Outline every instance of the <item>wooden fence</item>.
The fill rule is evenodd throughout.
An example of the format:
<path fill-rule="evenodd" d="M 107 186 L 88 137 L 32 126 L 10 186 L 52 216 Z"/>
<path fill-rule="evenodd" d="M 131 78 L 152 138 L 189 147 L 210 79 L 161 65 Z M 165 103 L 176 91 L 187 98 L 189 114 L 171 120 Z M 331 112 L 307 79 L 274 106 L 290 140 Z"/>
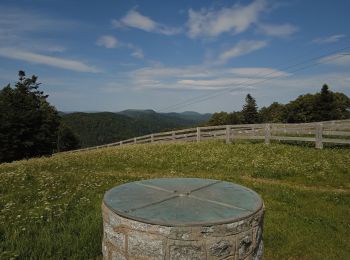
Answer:
<path fill-rule="evenodd" d="M 312 123 L 286 124 L 277 123 L 265 124 L 252 124 L 230 125 L 213 126 L 192 128 L 181 130 L 156 133 L 146 135 L 132 138 L 113 143 L 69 151 L 68 153 L 92 150 L 109 147 L 127 145 L 147 143 L 172 142 L 198 142 L 211 139 L 221 139 L 228 143 L 239 139 L 262 140 L 267 144 L 274 140 L 283 141 L 314 142 L 317 149 L 322 149 L 324 143 L 341 144 L 350 144 L 350 119 L 348 120 L 326 121 L 322 122 Z"/>

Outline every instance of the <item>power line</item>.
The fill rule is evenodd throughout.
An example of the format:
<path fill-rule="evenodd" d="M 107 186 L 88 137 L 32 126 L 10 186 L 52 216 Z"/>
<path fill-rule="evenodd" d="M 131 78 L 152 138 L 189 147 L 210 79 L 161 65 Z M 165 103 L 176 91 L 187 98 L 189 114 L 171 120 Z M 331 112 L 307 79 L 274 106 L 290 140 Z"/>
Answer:
<path fill-rule="evenodd" d="M 195 101 L 195 102 L 184 104 L 182 104 L 182 106 L 186 106 L 202 102 L 221 95 L 222 93 L 217 93 L 215 94 Z M 290 72 L 295 72 L 299 71 L 312 67 L 325 63 L 323 62 L 317 62 L 319 63 L 310 64 L 309 66 L 305 66 Z M 278 77 L 273 77 L 261 80 L 253 84 L 249 84 L 249 86 L 253 86 L 264 82 L 278 78 L 282 77 L 280 76 Z M 341 56 L 337 56 L 330 59 L 327 61 L 335 60 L 341 58 Z M 226 92 L 232 92 L 232 90 L 230 89 L 225 89 Z"/>
<path fill-rule="evenodd" d="M 348 50 L 350 46 L 345 47 L 339 48 L 330 52 L 326 54 L 316 56 L 311 58 L 282 68 L 278 68 L 279 71 L 275 71 L 265 74 L 261 73 L 256 75 L 255 77 L 261 77 L 265 78 L 263 79 L 248 85 L 250 86 L 254 85 L 270 80 L 282 77 L 280 70 L 281 71 L 285 71 L 295 67 L 315 61 L 335 54 L 339 54 L 340 51 Z M 245 86 L 254 79 L 249 79 L 239 83 L 233 84 L 234 85 L 221 90 L 217 90 L 214 94 L 208 94 L 195 97 L 179 102 L 175 104 L 158 110 L 160 112 L 166 111 L 170 109 L 174 109 L 190 105 L 201 102 L 220 95 L 227 92 L 231 92 L 233 87 L 241 86 L 241 87 Z M 324 62 L 313 63 L 307 66 L 302 67 L 296 69 L 292 71 L 286 71 L 291 73 L 309 68 L 315 66 L 325 63 Z M 338 59 L 347 54 L 342 54 L 339 56 L 332 57 L 328 60 L 333 60 Z M 277 74 L 280 76 L 266 78 L 264 77 L 273 75 Z"/>
<path fill-rule="evenodd" d="M 333 51 L 326 54 L 317 56 L 312 58 L 280 69 L 278 70 L 285 70 L 302 65 L 303 64 L 308 63 L 311 61 L 317 60 L 328 56 L 336 53 L 343 50 L 350 48 L 350 46 L 348 46 Z M 193 104 L 197 102 L 190 102 L 195 100 L 205 98 L 206 101 L 208 94 L 205 95 L 199 96 L 185 100 L 176 104 L 166 107 L 158 111 L 163 111 L 165 110 L 177 108 L 184 105 L 186 105 Z M 221 90 L 215 91 L 218 93 L 213 94 L 209 94 L 209 96 L 217 96 L 221 94 L 222 93 L 226 93 L 230 89 L 234 87 L 241 86 L 245 86 L 244 84 L 248 83 L 253 80 L 252 79 L 248 79 L 250 80 L 243 81 L 239 83 L 233 84 L 233 86 Z M 263 74 L 257 74 L 256 76 L 266 77 L 267 76 L 273 75 L 277 73 L 280 74 L 280 72 L 269 72 L 271 73 Z M 269 80 L 272 78 L 268 78 Z M 265 81 L 267 80 L 262 80 Z M 255 82 L 254 85 L 256 84 Z"/>

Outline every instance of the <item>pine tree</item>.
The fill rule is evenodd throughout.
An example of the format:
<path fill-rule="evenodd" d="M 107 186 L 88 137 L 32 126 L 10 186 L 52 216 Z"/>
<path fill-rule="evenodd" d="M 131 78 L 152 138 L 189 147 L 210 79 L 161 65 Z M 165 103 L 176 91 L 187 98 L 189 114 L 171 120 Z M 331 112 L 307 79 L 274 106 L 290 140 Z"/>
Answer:
<path fill-rule="evenodd" d="M 49 97 L 39 90 L 40 83 L 37 83 L 37 77 L 26 78 L 24 71 L 19 71 L 19 80 L 13 89 L 9 84 L 0 91 L 0 162 L 9 161 L 38 156 L 51 154 L 56 147 L 57 136 L 57 132 L 59 124 L 59 117 L 56 109 L 47 102 L 47 97 Z"/>
<path fill-rule="evenodd" d="M 245 104 L 243 107 L 242 112 L 244 123 L 250 123 L 248 124 L 258 123 L 259 121 L 259 116 L 256 102 L 254 98 L 249 94 L 248 94 L 245 99 Z"/>
<path fill-rule="evenodd" d="M 324 84 L 322 87 L 320 94 L 316 97 L 316 104 L 315 111 L 316 109 L 315 121 L 324 121 L 331 120 L 336 117 L 335 109 L 336 107 L 334 95 L 329 89 L 328 85 Z"/>

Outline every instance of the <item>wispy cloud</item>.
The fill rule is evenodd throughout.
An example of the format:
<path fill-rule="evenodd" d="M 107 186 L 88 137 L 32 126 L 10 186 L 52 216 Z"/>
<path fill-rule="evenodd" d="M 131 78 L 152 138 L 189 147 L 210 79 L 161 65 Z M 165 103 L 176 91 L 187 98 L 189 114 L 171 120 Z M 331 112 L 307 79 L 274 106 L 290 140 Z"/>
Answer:
<path fill-rule="evenodd" d="M 134 58 L 142 59 L 144 58 L 144 54 L 142 49 L 134 45 L 134 44 L 122 42 L 117 39 L 116 37 L 109 35 L 103 35 L 97 39 L 96 44 L 99 46 L 104 47 L 108 49 L 121 48 L 127 48 L 131 50 L 131 56 L 136 57 Z"/>
<path fill-rule="evenodd" d="M 212 90 L 230 87 L 249 87 L 249 83 L 253 83 L 267 77 L 286 77 L 290 75 L 289 73 L 271 68 L 258 67 L 238 68 L 228 68 L 222 69 L 212 68 L 208 68 L 200 66 L 184 67 L 168 67 L 159 66 L 155 67 L 148 67 L 136 70 L 130 73 L 128 81 L 133 88 L 142 89 L 165 89 L 188 90 Z"/>
<path fill-rule="evenodd" d="M 106 35 L 99 37 L 97 41 L 96 42 L 97 45 L 102 47 L 109 48 L 116 48 L 118 45 L 118 40 L 113 36 L 109 35 Z"/>
<path fill-rule="evenodd" d="M 326 44 L 333 43 L 337 42 L 346 37 L 346 35 L 342 34 L 335 34 L 337 35 L 332 35 L 327 37 L 323 37 L 322 39 L 322 37 L 313 39 L 312 41 L 313 43 L 322 44 Z"/>
<path fill-rule="evenodd" d="M 290 24 L 276 25 L 270 24 L 259 24 L 258 27 L 260 32 L 262 32 L 262 33 L 270 36 L 285 37 L 289 36 L 295 33 L 299 30 L 298 27 L 295 26 Z"/>
<path fill-rule="evenodd" d="M 1 28 L 0 32 L 4 33 L 9 32 L 13 33 L 14 32 L 28 32 L 48 30 L 61 30 L 65 29 L 69 26 L 71 26 L 67 28 L 73 28 L 77 26 L 77 23 L 73 21 L 55 19 L 33 11 L 24 10 L 19 8 L 11 8 L 4 6 L 0 6 L 0 13 L 1 17 L 0 22 Z"/>
<path fill-rule="evenodd" d="M 235 34 L 240 33 L 246 30 L 254 23 L 258 21 L 259 17 L 262 12 L 266 8 L 266 4 L 265 0 L 256 0 L 250 4 L 245 6 L 239 5 L 235 5 L 230 8 L 223 8 L 220 10 L 213 10 L 203 9 L 196 11 L 190 9 L 188 13 L 189 17 L 187 24 L 188 28 L 188 33 L 189 37 L 193 38 L 200 37 L 215 37 L 223 33 L 233 33 Z"/>
<path fill-rule="evenodd" d="M 237 76 L 244 77 L 254 78 L 255 77 L 271 77 L 269 76 L 276 77 L 284 77 L 289 76 L 292 74 L 277 69 L 262 67 L 245 67 L 241 68 L 231 68 L 227 69 L 227 72 Z"/>
<path fill-rule="evenodd" d="M 319 62 L 327 64 L 342 66 L 350 66 L 350 54 L 335 54 L 323 58 L 319 60 Z"/>
<path fill-rule="evenodd" d="M 172 35 L 177 34 L 181 32 L 181 29 L 176 27 L 170 27 L 157 22 L 153 20 L 149 17 L 143 15 L 136 11 L 136 10 L 132 9 L 123 17 L 119 20 L 112 19 L 112 25 L 116 27 L 117 28 L 129 27 L 139 29 L 144 31 L 149 32 L 157 33 L 167 35 Z"/>
<path fill-rule="evenodd" d="M 23 50 L 12 48 L 0 48 L 0 56 L 11 59 L 22 60 L 27 62 L 32 63 L 42 64 L 50 66 L 64 69 L 69 70 L 81 72 L 89 72 L 96 73 L 100 71 L 97 68 L 90 66 L 80 61 L 55 57 L 31 52 Z"/>
<path fill-rule="evenodd" d="M 128 48 L 131 48 L 133 50 L 131 54 L 131 56 L 136 57 L 134 58 L 142 59 L 144 58 L 144 54 L 142 49 L 133 45 L 129 44 L 130 47 Z"/>
<path fill-rule="evenodd" d="M 49 52 L 52 52 L 61 53 L 66 51 L 66 48 L 65 47 L 56 45 L 56 46 L 54 45 L 52 46 L 48 46 L 45 50 Z"/>
<path fill-rule="evenodd" d="M 233 58 L 247 54 L 265 47 L 269 44 L 265 41 L 257 41 L 249 40 L 251 41 L 244 40 L 239 42 L 236 45 L 230 49 L 225 51 L 219 55 L 218 59 L 215 64 L 225 64 L 229 60 Z"/>
<path fill-rule="evenodd" d="M 0 47 L 8 46 L 15 47 L 26 47 L 30 46 L 32 50 L 37 49 L 44 51 L 57 51 L 59 50 L 51 50 L 58 44 L 54 44 L 45 37 L 41 37 L 37 35 L 33 38 L 33 33 L 36 33 L 64 31 L 77 28 L 81 25 L 78 22 L 66 19 L 59 19 L 47 16 L 47 15 L 30 10 L 25 10 L 18 8 L 12 8 L 0 5 Z M 64 47 L 58 46 L 60 49 L 59 51 L 63 51 Z"/>

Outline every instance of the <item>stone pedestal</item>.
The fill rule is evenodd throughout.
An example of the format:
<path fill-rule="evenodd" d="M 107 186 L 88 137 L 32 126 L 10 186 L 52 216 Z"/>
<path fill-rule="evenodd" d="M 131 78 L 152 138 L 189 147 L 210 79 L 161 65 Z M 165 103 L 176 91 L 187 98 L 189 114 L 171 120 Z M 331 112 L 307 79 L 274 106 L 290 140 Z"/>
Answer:
<path fill-rule="evenodd" d="M 262 236 L 264 207 L 261 199 L 256 193 L 244 187 L 229 183 L 212 180 L 190 179 L 158 179 L 122 185 L 106 193 L 102 206 L 103 224 L 104 232 L 102 246 L 104 259 L 156 259 L 187 260 L 206 259 L 263 259 L 263 245 Z M 247 203 L 246 208 L 241 204 Z"/>

